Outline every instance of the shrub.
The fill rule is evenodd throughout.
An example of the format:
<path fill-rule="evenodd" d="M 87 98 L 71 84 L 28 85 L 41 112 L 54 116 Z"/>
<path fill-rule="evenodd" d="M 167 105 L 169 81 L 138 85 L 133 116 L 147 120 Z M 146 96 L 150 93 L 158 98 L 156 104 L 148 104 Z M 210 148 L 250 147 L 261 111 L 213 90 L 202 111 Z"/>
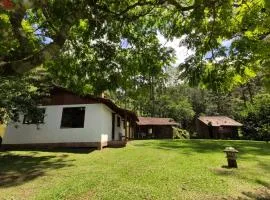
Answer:
<path fill-rule="evenodd" d="M 262 140 L 269 139 L 270 137 L 270 127 L 269 123 L 270 119 L 270 94 L 261 94 L 256 96 L 254 100 L 254 104 L 248 106 L 247 113 L 245 117 L 244 115 L 242 120 L 244 125 L 243 128 L 243 134 L 244 138 L 249 139 Z"/>
<path fill-rule="evenodd" d="M 173 139 L 190 139 L 190 133 L 186 130 L 175 127 L 173 127 Z"/>

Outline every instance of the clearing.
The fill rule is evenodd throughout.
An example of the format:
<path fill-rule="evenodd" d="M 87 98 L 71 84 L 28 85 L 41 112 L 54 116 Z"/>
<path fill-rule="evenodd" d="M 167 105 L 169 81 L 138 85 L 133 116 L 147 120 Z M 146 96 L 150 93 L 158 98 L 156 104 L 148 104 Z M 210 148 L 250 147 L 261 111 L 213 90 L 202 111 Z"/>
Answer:
<path fill-rule="evenodd" d="M 270 197 L 270 145 L 264 142 L 244 141 L 184 140 L 146 140 L 129 142 L 126 148 L 108 148 L 101 151 L 85 149 L 48 150 L 8 151 L 0 152 L 0 199 L 109 199 L 216 199 L 266 199 Z M 227 164 L 225 154 L 221 151 L 227 146 L 232 146 L 239 150 L 238 169 L 228 169 L 222 166 Z"/>

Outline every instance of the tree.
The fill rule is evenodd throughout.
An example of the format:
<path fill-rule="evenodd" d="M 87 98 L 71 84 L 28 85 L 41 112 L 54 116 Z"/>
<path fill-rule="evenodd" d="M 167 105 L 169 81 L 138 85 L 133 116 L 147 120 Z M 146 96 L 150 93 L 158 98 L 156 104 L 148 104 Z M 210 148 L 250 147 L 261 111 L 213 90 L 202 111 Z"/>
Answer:
<path fill-rule="evenodd" d="M 60 2 L 52 0 L 32 1 L 32 0 L 13 3 L 9 0 L 4 0 L 9 2 L 8 7 L 2 3 L 2 8 L 10 8 L 1 10 L 1 23 L 5 28 L 1 35 L 4 45 L 8 51 L 1 56 L 1 68 L 4 73 L 21 73 L 38 66 L 48 60 L 54 59 L 59 55 L 66 43 L 74 41 L 79 38 L 74 37 L 74 31 L 83 25 L 84 29 L 80 34 L 85 39 L 81 42 L 106 38 L 108 44 L 118 42 L 123 38 L 129 38 L 128 32 L 123 33 L 120 29 L 127 24 L 135 24 L 139 21 L 140 26 L 136 26 L 135 33 L 142 28 L 146 30 L 158 30 L 168 38 L 185 36 L 183 43 L 197 52 L 189 60 L 197 65 L 204 65 L 205 55 L 210 52 L 210 60 L 213 65 L 218 57 L 227 57 L 227 49 L 221 44 L 225 40 L 234 41 L 229 50 L 230 58 L 222 61 L 224 67 L 228 68 L 237 64 L 238 71 L 248 63 L 262 62 L 262 65 L 268 65 L 267 56 L 264 52 L 268 49 L 269 32 L 269 2 L 262 0 L 253 1 L 211 0 L 197 0 L 193 1 L 181 0 L 159 0 L 137 1 L 133 0 L 117 1 L 82 0 L 78 1 L 65 0 Z M 136 45 L 136 41 L 129 40 L 130 45 Z M 9 44 L 6 43 L 7 39 L 13 42 Z M 233 60 L 234 65 L 230 64 L 229 60 Z M 78 46 L 78 40 L 73 47 Z"/>
<path fill-rule="evenodd" d="M 11 119 L 16 122 L 20 121 L 19 120 L 19 114 L 25 114 L 29 115 L 38 120 L 42 115 L 41 111 L 36 107 L 42 103 L 43 98 L 49 95 L 48 91 L 51 85 L 50 77 L 40 69 L 38 69 L 30 73 L 28 73 L 23 76 L 0 77 L 0 86 L 1 90 L 0 95 L 0 121 L 5 122 L 9 121 Z"/>
<path fill-rule="evenodd" d="M 191 103 L 188 95 L 189 91 L 188 92 L 189 87 L 185 85 L 167 86 L 163 83 L 166 81 L 166 74 L 163 74 L 163 76 L 159 75 L 159 79 L 155 78 L 153 86 L 151 86 L 151 82 L 144 84 L 136 85 L 136 90 L 127 91 L 126 98 L 130 103 L 127 108 L 134 110 L 141 116 L 163 117 L 167 117 L 172 118 L 178 122 L 181 123 L 184 128 L 188 128 L 191 124 L 191 120 L 192 121 L 195 114 Z M 112 95 L 111 98 L 115 99 L 121 102 L 124 101 L 117 95 Z M 151 95 L 151 90 L 155 94 Z"/>
<path fill-rule="evenodd" d="M 184 43 L 195 50 L 195 53 L 187 59 L 185 63 L 179 66 L 182 74 L 181 78 L 185 79 L 192 85 L 201 85 L 216 92 L 227 92 L 238 86 L 247 82 L 258 74 L 264 79 L 265 83 L 269 83 L 269 49 L 270 29 L 269 25 L 270 17 L 270 6 L 269 1 L 260 0 L 256 1 L 208 1 L 212 6 L 204 10 L 198 18 L 205 18 L 205 23 L 201 23 L 201 21 L 192 19 L 189 21 L 195 25 L 192 29 L 193 34 L 188 33 Z"/>
<path fill-rule="evenodd" d="M 36 92 L 36 97 L 29 95 L 29 90 L 33 85 L 27 82 L 21 81 L 20 87 L 15 86 L 15 80 L 29 78 L 27 73 L 37 67 L 41 67 L 49 72 L 56 83 L 70 88 L 76 92 L 98 94 L 107 89 L 128 88 L 132 81 L 140 80 L 140 74 L 149 73 L 150 68 L 145 70 L 143 65 L 152 65 L 152 69 L 161 70 L 161 63 L 166 63 L 173 53 L 160 46 L 156 37 L 156 29 L 145 27 L 144 21 L 139 18 L 151 12 L 153 6 L 162 4 L 161 2 L 155 1 L 136 2 L 132 1 L 73 1 L 69 0 L 59 1 L 31 1 L 26 5 L 23 1 L 14 3 L 10 1 L 7 10 L 5 1 L 1 1 L 0 20 L 1 31 L 0 36 L 0 76 L 7 84 L 1 88 L 8 88 L 13 85 L 18 94 L 33 98 L 25 98 L 24 105 L 37 105 L 40 96 Z M 6 100 L 0 107 L 12 117 L 9 105 L 12 105 L 22 112 L 29 107 L 15 106 L 16 101 L 12 98 L 2 98 Z M 1 90 L 1 96 L 5 97 L 7 91 Z M 159 60 L 164 56 L 164 62 Z M 126 40 L 126 47 L 122 42 Z M 9 85 L 9 81 L 13 83 Z"/>
<path fill-rule="evenodd" d="M 9 0 L 9 6 L 5 5 L 4 1 L 2 2 L 1 17 L 1 26 L 5 27 L 5 31 L 1 31 L 1 46 L 7 50 L 6 52 L 1 52 L 1 56 L 0 68 L 3 74 L 13 74 L 26 72 L 50 60 L 56 59 L 67 43 L 74 44 L 70 45 L 75 49 L 80 47 L 79 43 L 99 40 L 104 40 L 108 43 L 119 43 L 122 38 L 128 37 L 128 33 L 123 33 L 121 30 L 125 24 L 131 24 L 141 18 L 155 11 L 155 13 L 159 12 L 160 7 L 167 3 L 174 5 L 179 10 L 185 11 L 193 9 L 193 6 L 187 6 L 185 7 L 173 0 L 167 1 L 156 0 L 142 1 L 124 0 L 126 1 L 105 1 L 93 0 L 89 1 L 85 0 L 73 1 L 69 0 L 57 1 L 52 0 L 28 1 L 30 3 L 19 2 L 13 3 Z M 75 31 L 81 30 L 80 37 L 76 37 Z M 135 41 L 129 40 L 130 45 L 134 45 Z M 5 42 L 9 39 L 12 43 Z M 151 24 L 143 24 L 143 26 Z"/>
<path fill-rule="evenodd" d="M 52 75 L 55 81 L 80 93 L 93 93 L 97 94 L 105 90 L 118 90 L 126 96 L 136 87 L 146 91 L 141 93 L 142 98 L 150 96 L 149 102 L 144 105 L 137 103 L 137 107 L 147 107 L 152 109 L 151 114 L 155 115 L 155 104 L 159 97 L 158 86 L 164 85 L 162 70 L 174 60 L 172 51 L 163 47 L 158 43 L 157 32 L 159 32 L 168 39 L 175 37 L 183 37 L 183 44 L 195 52 L 180 68 L 181 78 L 194 85 L 198 85 L 212 91 L 220 97 L 239 85 L 243 85 L 259 74 L 267 83 L 269 70 L 269 15 L 270 5 L 268 1 L 260 0 L 255 1 L 229 0 L 129 0 L 120 1 L 114 0 L 80 0 L 76 1 L 68 0 L 58 1 L 54 0 L 20 1 L 2 0 L 0 14 L 0 76 L 8 79 L 12 76 L 28 72 L 38 67 L 43 67 Z M 227 47 L 224 42 L 230 43 Z M 125 99 L 125 104 L 129 103 Z"/>
<path fill-rule="evenodd" d="M 72 51 L 68 50 L 60 56 L 60 57 L 57 61 L 48 63 L 46 66 L 48 70 L 53 77 L 54 81 L 56 81 L 67 87 L 72 88 L 80 93 L 91 92 L 89 93 L 99 94 L 106 90 L 114 91 L 114 90 L 118 89 L 126 92 L 128 89 L 131 93 L 135 86 L 141 83 L 146 84 L 153 81 L 153 77 L 157 77 L 162 74 L 163 67 L 170 63 L 174 56 L 172 49 L 162 47 L 156 37 L 154 31 L 150 33 L 146 34 L 142 31 L 132 32 L 131 27 L 127 26 L 122 29 L 123 32 L 126 27 L 134 40 L 138 40 L 136 48 L 129 47 L 130 43 L 125 40 L 127 47 L 123 43 L 121 48 L 118 43 L 108 43 L 105 41 L 96 41 L 92 43 L 90 41 L 83 43 L 77 43 L 76 48 L 81 49 Z M 76 37 L 80 37 L 78 34 Z"/>
<path fill-rule="evenodd" d="M 242 121 L 244 126 L 243 127 L 243 134 L 245 138 L 250 139 L 262 140 L 267 139 L 269 140 L 270 136 L 270 127 L 269 123 L 270 119 L 270 95 L 266 93 L 260 93 L 262 94 L 257 94 L 254 98 L 254 103 L 252 104 L 249 103 L 246 109 L 242 111 Z"/>

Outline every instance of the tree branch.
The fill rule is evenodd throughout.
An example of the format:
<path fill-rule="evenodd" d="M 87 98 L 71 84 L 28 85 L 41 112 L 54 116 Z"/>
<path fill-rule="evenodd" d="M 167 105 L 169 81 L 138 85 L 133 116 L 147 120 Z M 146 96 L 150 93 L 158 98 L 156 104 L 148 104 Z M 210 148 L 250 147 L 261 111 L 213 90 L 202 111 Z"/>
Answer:
<path fill-rule="evenodd" d="M 46 60 L 53 59 L 58 55 L 68 37 L 69 31 L 75 21 L 83 17 L 87 14 L 82 9 L 86 8 L 83 6 L 75 10 L 73 8 L 73 15 L 71 16 L 65 17 L 65 21 L 62 21 L 62 26 L 59 28 L 54 27 L 53 21 L 50 20 L 51 17 L 48 12 L 47 7 L 48 2 L 46 0 L 42 1 L 35 2 L 35 7 L 41 8 L 46 20 L 54 31 L 56 33 L 51 37 L 54 41 L 43 48 L 36 52 L 31 52 L 31 48 L 27 49 L 29 45 L 29 41 L 26 35 L 24 34 L 21 23 L 26 12 L 25 8 L 21 7 L 17 8 L 20 9 L 12 14 L 10 19 L 15 37 L 17 38 L 20 44 L 21 50 L 18 54 L 20 56 L 11 58 L 6 60 L 4 59 L 0 60 L 0 74 L 10 74 L 23 73 L 28 71 L 45 62 Z M 137 0 L 137 2 L 130 5 L 119 11 L 111 11 L 109 7 L 106 4 L 102 5 L 98 5 L 98 0 L 87 1 L 87 6 L 110 14 L 122 21 L 124 14 L 127 19 L 131 20 L 131 18 L 134 20 L 149 13 L 156 6 L 162 5 L 167 2 L 167 3 L 175 6 L 178 10 L 185 11 L 192 10 L 195 6 L 189 6 L 185 7 L 183 6 L 175 0 Z M 128 16 L 128 12 L 138 7 L 142 7 L 143 6 L 151 6 L 151 8 L 145 11 L 148 12 L 140 12 L 137 16 L 136 14 Z"/>
<path fill-rule="evenodd" d="M 138 0 L 137 2 L 128 6 L 124 9 L 118 12 L 111 11 L 107 6 L 103 5 L 98 5 L 97 3 L 96 7 L 101 10 L 112 14 L 116 17 L 122 16 L 127 13 L 131 10 L 137 8 L 135 7 L 150 6 L 155 6 L 162 5 L 166 3 L 167 3 L 174 6 L 180 11 L 188 11 L 194 9 L 195 7 L 194 5 L 190 6 L 183 6 L 175 0 L 160 0 L 152 1 Z"/>
<path fill-rule="evenodd" d="M 10 21 L 12 28 L 13 33 L 15 37 L 18 41 L 20 45 L 19 49 L 22 54 L 26 54 L 29 53 L 29 43 L 28 38 L 27 38 L 22 26 L 22 21 L 25 15 L 26 11 L 23 7 L 19 6 L 14 13 L 13 11 L 12 14 L 10 16 Z M 22 56 L 21 54 L 20 56 Z"/>
<path fill-rule="evenodd" d="M 142 6 L 154 5 L 158 5 L 158 3 L 156 2 L 150 1 L 138 0 L 137 2 L 128 6 L 122 10 L 118 12 L 115 12 L 109 9 L 108 6 L 104 5 L 98 5 L 97 3 L 95 7 L 103 11 L 111 14 L 115 16 L 113 17 L 117 17 L 122 16 L 131 10 L 137 7 Z"/>
<path fill-rule="evenodd" d="M 55 58 L 59 53 L 65 42 L 68 36 L 69 29 L 70 29 L 73 23 L 73 20 L 69 20 L 61 26 L 60 31 L 53 37 L 54 41 L 51 43 L 45 46 L 44 48 L 37 52 L 25 58 L 20 60 L 10 61 L 1 61 L 0 64 L 0 73 L 3 74 L 10 75 L 18 73 L 20 74 L 29 71 L 34 68 L 48 60 Z"/>
<path fill-rule="evenodd" d="M 117 15 L 121 16 L 122 15 L 126 13 L 130 10 L 135 8 L 139 6 L 146 6 L 150 5 L 154 6 L 152 5 L 156 5 L 158 4 L 151 1 L 139 1 L 135 3 L 129 6 L 128 6 L 123 10 L 117 13 Z"/>
<path fill-rule="evenodd" d="M 178 0 L 166 0 L 169 4 L 175 6 L 177 10 L 182 11 L 186 11 L 193 10 L 195 8 L 195 4 L 194 4 L 190 6 L 186 6 L 186 7 L 181 5 L 181 4 L 176 1 Z"/>

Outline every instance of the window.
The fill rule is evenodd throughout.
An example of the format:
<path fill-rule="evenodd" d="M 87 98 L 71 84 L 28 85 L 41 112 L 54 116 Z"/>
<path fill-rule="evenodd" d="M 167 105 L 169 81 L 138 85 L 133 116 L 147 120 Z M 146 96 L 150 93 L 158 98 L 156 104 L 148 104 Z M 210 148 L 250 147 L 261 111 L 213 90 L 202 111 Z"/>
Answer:
<path fill-rule="evenodd" d="M 11 116 L 10 117 L 13 122 L 20 122 L 19 117 L 20 117 L 19 114 L 18 110 L 14 109 L 12 109 L 11 114 Z"/>
<path fill-rule="evenodd" d="M 24 115 L 23 124 L 39 124 L 44 123 L 44 118 L 46 109 L 44 108 L 38 108 L 37 112 L 36 113 L 32 113 L 30 114 Z"/>
<path fill-rule="evenodd" d="M 117 127 L 120 127 L 121 125 L 120 117 L 118 115 L 117 117 Z"/>
<path fill-rule="evenodd" d="M 83 128 L 84 126 L 85 111 L 85 107 L 69 107 L 67 108 L 63 108 L 62 114 L 61 127 L 62 128 Z"/>

